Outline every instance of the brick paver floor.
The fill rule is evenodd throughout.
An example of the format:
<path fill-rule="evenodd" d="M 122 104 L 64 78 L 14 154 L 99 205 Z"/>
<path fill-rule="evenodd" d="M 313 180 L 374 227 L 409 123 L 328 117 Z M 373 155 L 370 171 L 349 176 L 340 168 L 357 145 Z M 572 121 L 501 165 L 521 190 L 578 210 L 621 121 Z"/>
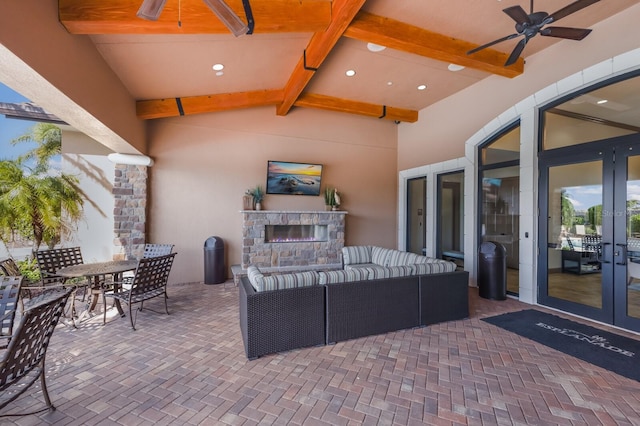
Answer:
<path fill-rule="evenodd" d="M 213 285 L 195 283 L 169 286 L 169 316 L 146 311 L 139 314 L 136 331 L 131 330 L 128 319 L 115 316 L 111 310 L 108 324 L 103 327 L 100 314 L 75 329 L 60 324 L 53 337 L 47 360 L 47 381 L 56 412 L 13 418 L 0 418 L 0 424 L 33 425 L 252 425 L 256 424 L 301 425 L 495 425 L 640 425 L 640 383 L 623 377 L 480 321 L 482 317 L 532 307 L 514 300 L 492 301 L 479 298 L 476 289 L 470 288 L 471 318 L 447 323 L 266 356 L 253 361 L 246 360 L 238 324 L 238 294 L 232 283 Z M 43 401 L 38 383 L 0 414 L 43 407 Z M 162 307 L 161 301 L 151 301 L 149 307 Z"/>

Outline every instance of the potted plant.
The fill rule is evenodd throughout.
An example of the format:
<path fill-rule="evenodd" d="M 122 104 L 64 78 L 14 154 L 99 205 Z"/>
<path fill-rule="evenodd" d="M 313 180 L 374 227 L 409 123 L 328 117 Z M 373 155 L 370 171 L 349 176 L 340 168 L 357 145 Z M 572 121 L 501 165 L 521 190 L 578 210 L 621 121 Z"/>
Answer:
<path fill-rule="evenodd" d="M 324 194 L 326 210 L 337 210 L 340 204 L 340 197 L 338 193 L 337 188 L 327 187 L 326 186 Z"/>
<path fill-rule="evenodd" d="M 258 185 L 259 186 L 257 186 L 251 190 L 251 194 L 253 197 L 254 204 L 255 206 L 255 210 L 261 210 L 262 208 L 262 202 L 264 198 L 264 191 L 262 187 Z"/>

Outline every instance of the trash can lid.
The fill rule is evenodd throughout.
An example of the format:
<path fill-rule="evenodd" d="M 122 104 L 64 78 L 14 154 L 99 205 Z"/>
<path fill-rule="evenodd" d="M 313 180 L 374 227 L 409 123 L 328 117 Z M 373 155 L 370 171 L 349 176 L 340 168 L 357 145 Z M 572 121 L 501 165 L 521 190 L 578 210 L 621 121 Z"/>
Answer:
<path fill-rule="evenodd" d="M 208 237 L 204 244 L 204 248 L 221 248 L 225 245 L 224 244 L 223 240 L 219 237 L 215 236 Z"/>
<path fill-rule="evenodd" d="M 486 241 L 481 244 L 480 249 L 480 253 L 486 255 L 497 255 L 506 253 L 506 248 L 501 244 L 491 241 Z"/>

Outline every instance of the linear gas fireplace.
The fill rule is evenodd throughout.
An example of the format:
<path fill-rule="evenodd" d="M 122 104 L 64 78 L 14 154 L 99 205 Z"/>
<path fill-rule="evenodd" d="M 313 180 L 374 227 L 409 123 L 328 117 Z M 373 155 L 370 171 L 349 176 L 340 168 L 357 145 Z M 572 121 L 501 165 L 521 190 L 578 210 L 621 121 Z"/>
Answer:
<path fill-rule="evenodd" d="M 242 269 L 246 269 L 251 263 L 266 271 L 289 270 L 299 270 L 341 267 L 341 250 L 344 245 L 345 235 L 345 218 L 347 211 L 258 211 L 248 210 L 243 212 L 243 226 Z"/>
<path fill-rule="evenodd" d="M 322 242 L 327 241 L 327 225 L 265 225 L 265 243 L 288 243 L 311 242 Z"/>

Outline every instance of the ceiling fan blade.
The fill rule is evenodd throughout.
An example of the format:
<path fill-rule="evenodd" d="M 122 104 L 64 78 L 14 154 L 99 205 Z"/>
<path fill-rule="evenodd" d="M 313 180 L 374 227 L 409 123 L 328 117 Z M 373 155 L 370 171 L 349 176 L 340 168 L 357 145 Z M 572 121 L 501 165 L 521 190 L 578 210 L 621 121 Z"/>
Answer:
<path fill-rule="evenodd" d="M 559 20 L 588 6 L 589 6 L 601 0 L 578 0 L 572 3 L 565 7 L 549 15 L 548 19 L 551 19 L 549 23 L 558 21 Z"/>
<path fill-rule="evenodd" d="M 517 5 L 518 6 L 514 6 L 504 9 L 503 8 L 503 12 L 513 19 L 516 23 L 521 24 L 526 23 L 530 24 L 532 23 L 528 15 L 521 6 Z"/>
<path fill-rule="evenodd" d="M 528 41 L 528 38 L 523 38 L 515 47 L 506 62 L 505 61 L 505 66 L 509 66 L 516 62 L 522 52 Z"/>
<path fill-rule="evenodd" d="M 472 54 L 481 50 L 499 43 L 520 36 L 520 34 L 514 33 L 483 45 L 477 47 L 467 52 L 467 55 Z"/>
<path fill-rule="evenodd" d="M 540 33 L 543 36 L 548 36 L 552 37 L 568 39 L 577 40 L 581 40 L 587 36 L 593 30 L 589 29 L 574 28 L 562 27 L 548 27 L 541 30 Z"/>

